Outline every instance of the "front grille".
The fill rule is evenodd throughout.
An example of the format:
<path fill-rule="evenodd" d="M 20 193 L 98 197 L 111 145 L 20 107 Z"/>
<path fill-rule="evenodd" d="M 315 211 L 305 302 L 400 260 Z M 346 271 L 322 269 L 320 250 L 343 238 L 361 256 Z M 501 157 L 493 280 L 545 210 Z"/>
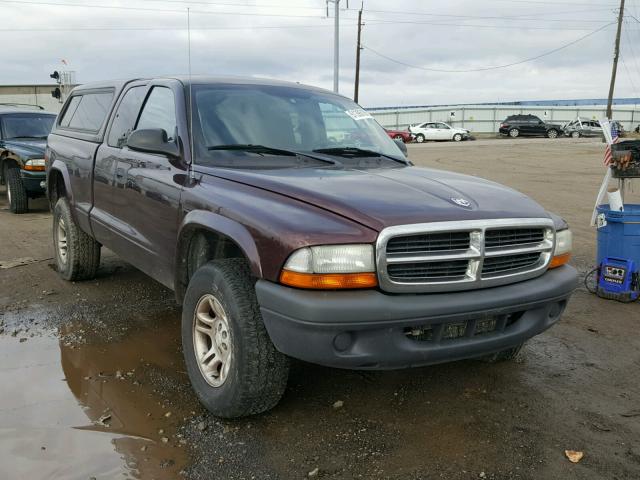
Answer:
<path fill-rule="evenodd" d="M 537 252 L 529 253 L 514 255 L 510 255 L 497 257 L 485 258 L 483 265 L 482 272 L 483 276 L 518 270 L 525 268 L 529 268 L 536 265 L 539 261 L 541 253 Z"/>
<path fill-rule="evenodd" d="M 388 270 L 389 276 L 393 279 L 412 281 L 422 281 L 426 279 L 431 279 L 437 281 L 457 279 L 461 279 L 465 276 L 468 266 L 468 260 L 455 260 L 451 261 L 420 263 L 393 264 L 388 266 Z"/>
<path fill-rule="evenodd" d="M 510 229 L 488 230 L 485 237 L 485 248 L 499 248 L 534 243 L 539 243 L 544 240 L 545 232 L 542 228 L 524 228 L 520 229 Z"/>
<path fill-rule="evenodd" d="M 380 285 L 383 290 L 391 292 L 421 292 L 467 290 L 511 283 L 540 275 L 546 270 L 552 254 L 555 232 L 551 219 L 499 219 L 435 223 L 392 227 L 383 230 L 379 236 L 376 250 Z"/>
<path fill-rule="evenodd" d="M 386 248 L 387 254 L 395 254 L 416 253 L 421 252 L 425 253 L 442 251 L 461 250 L 465 250 L 469 248 L 470 244 L 469 232 L 444 232 L 442 233 L 424 234 L 416 235 L 400 236 L 392 238 L 388 243 Z"/>

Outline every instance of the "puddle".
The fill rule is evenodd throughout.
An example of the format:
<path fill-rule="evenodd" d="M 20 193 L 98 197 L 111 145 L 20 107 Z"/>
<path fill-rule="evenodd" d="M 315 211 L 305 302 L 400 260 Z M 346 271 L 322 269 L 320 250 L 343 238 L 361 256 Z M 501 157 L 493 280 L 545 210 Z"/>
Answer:
<path fill-rule="evenodd" d="M 0 478 L 46 478 L 65 479 L 135 478 L 176 479 L 187 463 L 184 441 L 175 431 L 176 427 L 194 406 L 189 402 L 171 401 L 171 395 L 159 395 L 158 391 L 174 388 L 161 382 L 184 384 L 177 322 L 167 321 L 153 327 L 136 329 L 115 343 L 103 343 L 84 334 L 84 342 L 70 341 L 68 337 L 87 325 L 61 326 L 58 336 L 36 335 L 32 337 L 1 335 L 0 342 L 0 439 Z"/>

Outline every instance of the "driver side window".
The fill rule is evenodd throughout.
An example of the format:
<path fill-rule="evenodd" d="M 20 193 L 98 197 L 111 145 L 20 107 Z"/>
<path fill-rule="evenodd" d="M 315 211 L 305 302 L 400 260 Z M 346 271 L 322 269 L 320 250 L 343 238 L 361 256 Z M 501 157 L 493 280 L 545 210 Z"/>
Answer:
<path fill-rule="evenodd" d="M 153 87 L 145 103 L 135 130 L 148 129 L 163 129 L 167 132 L 168 141 L 175 141 L 177 132 L 177 124 L 175 110 L 175 99 L 172 90 L 166 87 Z"/>

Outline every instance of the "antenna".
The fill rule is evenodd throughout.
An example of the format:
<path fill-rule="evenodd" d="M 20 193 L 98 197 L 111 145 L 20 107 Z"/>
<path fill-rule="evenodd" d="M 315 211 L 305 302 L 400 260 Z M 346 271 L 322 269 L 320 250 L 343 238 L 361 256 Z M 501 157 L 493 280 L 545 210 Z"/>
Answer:
<path fill-rule="evenodd" d="M 191 158 L 189 163 L 190 167 L 190 172 L 192 176 L 192 171 L 191 166 L 194 162 L 194 153 L 193 130 L 193 108 L 192 85 L 192 74 L 191 51 L 191 42 L 190 19 L 190 8 L 187 8 L 187 22 L 188 44 L 188 70 L 189 92 L 189 147 Z"/>

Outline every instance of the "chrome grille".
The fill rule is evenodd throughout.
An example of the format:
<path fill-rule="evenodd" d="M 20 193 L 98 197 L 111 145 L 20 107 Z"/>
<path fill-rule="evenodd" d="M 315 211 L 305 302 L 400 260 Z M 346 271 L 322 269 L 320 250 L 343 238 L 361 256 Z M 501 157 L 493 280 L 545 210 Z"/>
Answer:
<path fill-rule="evenodd" d="M 498 257 L 485 258 L 482 270 L 482 275 L 485 276 L 497 274 L 504 272 L 511 271 L 511 272 L 522 269 L 530 268 L 538 263 L 541 255 L 538 251 L 533 253 L 527 253 L 516 255 L 510 255 Z"/>
<path fill-rule="evenodd" d="M 446 232 L 440 233 L 400 236 L 389 239 L 386 250 L 389 255 L 410 253 L 443 251 L 450 250 L 465 250 L 469 248 L 470 244 L 470 238 L 468 232 Z"/>
<path fill-rule="evenodd" d="M 486 248 L 497 248 L 520 245 L 531 243 L 541 243 L 544 239 L 545 231 L 541 228 L 521 228 L 517 229 L 487 230 L 485 238 L 485 244 Z"/>
<path fill-rule="evenodd" d="M 425 279 L 459 279 L 464 278 L 468 265 L 468 260 L 454 260 L 450 261 L 423 263 L 414 263 L 392 264 L 388 265 L 388 271 L 390 278 L 407 281 L 422 281 Z"/>
<path fill-rule="evenodd" d="M 383 290 L 391 292 L 425 292 L 467 290 L 511 283 L 540 275 L 545 271 L 551 259 L 555 237 L 553 222 L 549 219 L 504 219 L 445 222 L 399 226 L 386 228 L 379 235 L 376 251 L 380 286 Z"/>

